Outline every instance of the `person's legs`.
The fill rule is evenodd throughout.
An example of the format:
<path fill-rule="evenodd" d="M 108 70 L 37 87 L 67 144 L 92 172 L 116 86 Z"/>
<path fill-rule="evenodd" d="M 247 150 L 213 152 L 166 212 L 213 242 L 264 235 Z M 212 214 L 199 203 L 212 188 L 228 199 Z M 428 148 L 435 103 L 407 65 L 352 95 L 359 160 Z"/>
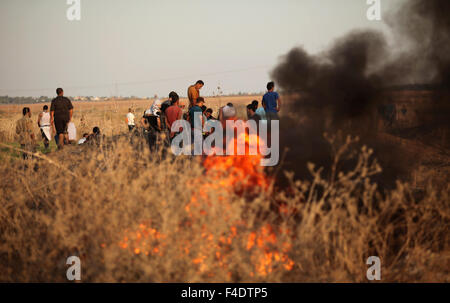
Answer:
<path fill-rule="evenodd" d="M 271 128 L 272 124 L 272 120 L 279 120 L 278 113 L 274 112 L 266 112 L 267 128 L 268 133 L 267 136 L 267 142 L 268 146 L 271 146 L 271 134 L 272 130 Z"/>
<path fill-rule="evenodd" d="M 41 130 L 41 136 L 42 134 L 45 149 L 48 149 L 49 147 L 49 138 L 47 138 L 47 137 L 42 129 Z"/>
<path fill-rule="evenodd" d="M 24 160 L 28 158 L 28 154 L 24 152 L 22 152 L 22 159 L 24 159 Z M 26 150 L 26 146 L 25 144 L 21 144 L 21 148 L 22 150 Z"/>
<path fill-rule="evenodd" d="M 58 135 L 58 149 L 62 149 L 64 145 L 64 135 L 65 134 L 61 133 L 59 134 Z"/>
<path fill-rule="evenodd" d="M 63 119 L 55 119 L 55 125 L 56 131 L 58 135 L 58 147 L 59 149 L 63 148 L 64 144 L 65 144 L 65 140 L 67 140 L 67 145 L 69 141 L 68 138 L 67 127 L 68 121 L 67 121 Z"/>
<path fill-rule="evenodd" d="M 67 145 L 70 145 L 70 142 L 67 131 L 65 134 L 64 132 L 64 137 L 65 143 L 63 144 Z"/>
<path fill-rule="evenodd" d="M 150 150 L 150 151 L 154 151 L 156 148 L 156 133 L 153 131 L 149 131 L 148 134 L 148 142 Z"/>

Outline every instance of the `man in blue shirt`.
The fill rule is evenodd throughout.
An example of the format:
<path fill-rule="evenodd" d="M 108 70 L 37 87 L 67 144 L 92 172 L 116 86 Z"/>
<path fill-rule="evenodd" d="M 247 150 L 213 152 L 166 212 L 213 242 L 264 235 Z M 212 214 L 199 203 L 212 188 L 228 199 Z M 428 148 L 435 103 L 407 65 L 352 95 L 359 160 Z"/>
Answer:
<path fill-rule="evenodd" d="M 267 120 L 278 120 L 278 112 L 280 111 L 281 101 L 277 92 L 274 91 L 274 86 L 275 88 L 274 82 L 270 82 L 267 84 L 267 88 L 268 92 L 264 95 L 262 100 L 262 104 L 265 110 Z"/>
<path fill-rule="evenodd" d="M 201 108 L 204 104 L 204 100 L 202 97 L 198 97 L 194 106 L 190 108 L 189 113 L 189 121 L 191 125 L 191 127 L 192 131 L 196 125 L 202 131 L 203 127 L 204 122 L 202 118 L 202 110 Z"/>

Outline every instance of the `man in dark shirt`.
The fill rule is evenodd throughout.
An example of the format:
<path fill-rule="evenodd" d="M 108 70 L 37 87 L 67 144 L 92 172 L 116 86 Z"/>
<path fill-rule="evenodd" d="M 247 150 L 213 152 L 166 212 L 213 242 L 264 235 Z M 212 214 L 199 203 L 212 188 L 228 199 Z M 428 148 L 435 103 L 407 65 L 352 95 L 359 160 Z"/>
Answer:
<path fill-rule="evenodd" d="M 189 121 L 191 125 L 191 129 L 193 130 L 196 125 L 202 132 L 204 122 L 202 118 L 202 110 L 201 108 L 204 104 L 204 100 L 202 97 L 198 97 L 198 98 L 195 105 L 189 109 Z"/>
<path fill-rule="evenodd" d="M 58 137 L 58 148 L 61 149 L 64 145 L 65 140 L 69 142 L 68 138 L 67 127 L 72 118 L 73 112 L 73 106 L 71 102 L 68 98 L 64 97 L 64 92 L 62 88 L 56 89 L 57 97 L 52 100 L 50 110 L 51 118 L 51 122 L 52 126 Z"/>

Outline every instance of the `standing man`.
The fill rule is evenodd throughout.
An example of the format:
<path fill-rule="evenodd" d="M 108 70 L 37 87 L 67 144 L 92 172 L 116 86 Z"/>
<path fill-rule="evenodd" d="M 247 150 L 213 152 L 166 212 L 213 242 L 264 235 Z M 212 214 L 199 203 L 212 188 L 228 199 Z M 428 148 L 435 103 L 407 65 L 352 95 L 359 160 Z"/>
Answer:
<path fill-rule="evenodd" d="M 202 80 L 198 80 L 194 85 L 189 86 L 187 94 L 188 95 L 189 103 L 189 109 L 194 106 L 196 105 L 197 100 L 200 96 L 200 88 L 201 90 L 204 85 L 204 83 Z"/>
<path fill-rule="evenodd" d="M 265 110 L 266 116 L 266 118 L 269 122 L 269 126 L 271 120 L 279 120 L 278 113 L 280 110 L 281 105 L 281 101 L 278 93 L 274 91 L 274 86 L 275 88 L 274 82 L 270 82 L 267 84 L 267 88 L 268 92 L 263 96 L 262 100 L 262 104 Z"/>
<path fill-rule="evenodd" d="M 21 149 L 27 151 L 34 151 L 35 143 L 35 136 L 33 130 L 33 123 L 31 119 L 31 113 L 30 108 L 26 107 L 22 111 L 24 116 L 16 122 L 16 133 L 18 137 L 18 140 L 21 146 Z M 22 159 L 28 159 L 28 154 L 22 151 Z"/>
<path fill-rule="evenodd" d="M 50 114 L 48 110 L 48 106 L 44 104 L 43 108 L 43 112 L 40 113 L 38 117 L 38 125 L 40 129 L 42 138 L 44 142 L 44 145 L 45 149 L 49 149 L 49 140 L 50 142 L 52 137 L 51 132 L 51 119 Z"/>
<path fill-rule="evenodd" d="M 174 91 L 173 94 L 169 95 L 170 96 L 171 104 L 166 110 L 165 113 L 166 124 L 169 130 L 170 134 L 170 141 L 177 133 L 171 132 L 171 128 L 174 122 L 182 119 L 182 111 L 179 105 L 179 96 Z"/>
<path fill-rule="evenodd" d="M 135 116 L 132 111 L 132 108 L 129 108 L 128 113 L 126 117 L 128 128 L 130 132 L 135 128 Z"/>
<path fill-rule="evenodd" d="M 68 123 L 71 121 L 73 113 L 73 106 L 71 102 L 68 98 L 64 97 L 64 92 L 62 88 L 57 88 L 56 92 L 58 97 L 52 100 L 50 109 L 51 119 L 51 123 L 58 137 L 58 149 L 61 149 L 64 145 L 65 139 L 69 143 L 68 132 Z"/>

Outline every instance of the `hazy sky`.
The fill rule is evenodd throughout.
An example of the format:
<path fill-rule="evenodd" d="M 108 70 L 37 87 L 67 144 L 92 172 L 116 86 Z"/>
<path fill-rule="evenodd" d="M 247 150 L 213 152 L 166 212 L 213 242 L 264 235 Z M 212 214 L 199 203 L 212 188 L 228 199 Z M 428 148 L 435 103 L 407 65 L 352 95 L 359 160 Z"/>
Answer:
<path fill-rule="evenodd" d="M 65 0 L 0 0 L 0 95 L 53 96 L 55 88 L 59 86 L 65 88 L 66 95 L 74 96 L 79 95 L 110 96 L 115 94 L 140 96 L 167 95 L 172 89 L 185 96 L 188 85 L 201 78 L 206 83 L 202 95 L 214 94 L 220 84 L 224 93 L 264 91 L 270 70 L 276 65 L 280 56 L 289 51 L 292 47 L 302 45 L 309 51 L 314 53 L 324 49 L 336 38 L 354 28 L 372 28 L 387 31 L 388 27 L 381 21 L 368 21 L 366 17 L 367 5 L 365 0 L 81 0 L 81 21 L 68 21 L 66 15 L 69 6 Z M 383 16 L 404 0 L 381 0 Z"/>

